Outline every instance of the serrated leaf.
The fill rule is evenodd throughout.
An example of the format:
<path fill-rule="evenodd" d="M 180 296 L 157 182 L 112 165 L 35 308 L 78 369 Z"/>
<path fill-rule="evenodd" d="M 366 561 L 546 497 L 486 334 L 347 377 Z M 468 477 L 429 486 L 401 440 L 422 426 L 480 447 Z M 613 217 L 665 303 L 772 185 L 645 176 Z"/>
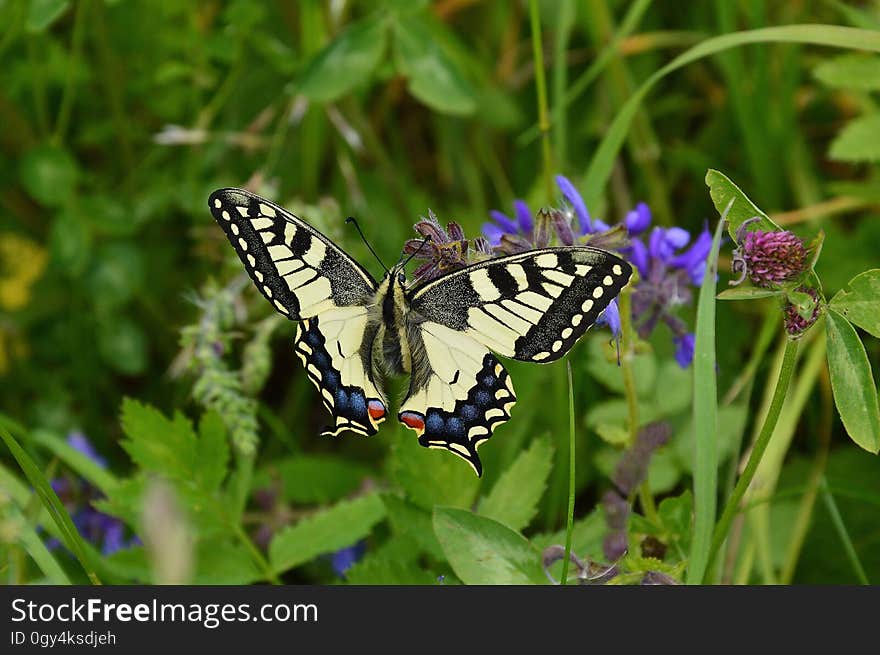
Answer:
<path fill-rule="evenodd" d="M 665 498 L 659 503 L 657 512 L 668 538 L 678 541 L 682 552 L 689 553 L 693 518 L 693 497 L 691 492 L 688 488 L 680 496 Z"/>
<path fill-rule="evenodd" d="M 842 422 L 852 440 L 861 447 L 876 454 L 880 448 L 880 407 L 871 367 L 865 348 L 851 324 L 833 308 L 829 308 L 826 315 L 827 356 L 833 397 Z"/>
<path fill-rule="evenodd" d="M 303 519 L 296 524 L 285 528 L 275 535 L 270 544 L 269 557 L 273 570 L 280 573 L 309 561 L 320 554 L 331 552 L 344 548 L 367 536 L 371 530 L 385 515 L 385 508 L 378 494 L 371 494 L 349 501 L 343 501 L 329 508 Z"/>
<path fill-rule="evenodd" d="M 446 505 L 460 507 L 471 507 L 479 490 L 480 480 L 465 461 L 451 453 L 421 447 L 409 431 L 398 430 L 396 440 L 392 447 L 391 466 L 393 477 L 405 492 L 408 499 L 427 510 L 432 510 L 435 505 Z"/>
<path fill-rule="evenodd" d="M 814 78 L 827 85 L 836 88 L 843 88 L 870 91 L 880 90 L 880 57 L 865 54 L 851 53 L 824 60 L 813 70 Z"/>
<path fill-rule="evenodd" d="M 782 295 L 782 291 L 755 287 L 744 284 L 741 286 L 736 286 L 728 288 L 717 294 L 715 299 L 728 301 L 733 300 L 751 300 Z"/>
<path fill-rule="evenodd" d="M 777 231 L 782 229 L 777 225 L 746 196 L 732 181 L 719 171 L 709 168 L 705 180 L 709 188 L 710 196 L 719 215 L 723 215 L 731 200 L 735 200 L 726 215 L 728 232 L 735 241 L 737 231 L 744 222 L 755 217 L 760 219 L 749 224 L 747 231 L 763 230 L 768 231 Z"/>
<path fill-rule="evenodd" d="M 143 470 L 162 474 L 172 479 L 183 480 L 189 479 L 196 465 L 196 436 L 190 422 L 178 411 L 171 421 L 155 408 L 127 398 L 123 402 L 121 421 L 123 430 L 127 438 L 121 442 L 122 447 L 128 452 L 134 462 Z"/>
<path fill-rule="evenodd" d="M 433 520 L 435 533 L 454 572 L 466 584 L 542 584 L 546 582 L 540 563 L 540 553 L 522 536 L 501 523 L 465 510 L 448 507 L 439 507 L 434 510 Z"/>
<path fill-rule="evenodd" d="M 525 529 L 537 512 L 539 502 L 543 494 L 552 465 L 553 448 L 546 439 L 535 439 L 527 450 L 522 452 L 508 469 L 503 473 L 490 492 L 481 502 L 478 510 L 481 515 L 494 519 L 517 531 Z"/>
<path fill-rule="evenodd" d="M 243 545 L 219 539 L 201 540 L 197 547 L 195 556 L 196 570 L 192 584 L 205 585 L 240 585 L 252 583 L 265 577 L 256 568 L 252 558 Z"/>
<path fill-rule="evenodd" d="M 460 115 L 472 114 L 477 106 L 473 90 L 455 64 L 441 47 L 440 40 L 433 35 L 431 25 L 420 15 L 411 15 L 396 21 L 394 25 L 394 59 L 396 69 L 407 78 L 409 90 L 413 96 L 439 112 Z"/>
<path fill-rule="evenodd" d="M 379 549 L 369 553 L 346 572 L 345 577 L 348 584 L 357 585 L 433 585 L 438 583 L 435 575 L 419 566 L 418 561 L 418 553 L 411 552 L 413 545 L 409 539 L 398 537 L 386 543 Z"/>
<path fill-rule="evenodd" d="M 831 143 L 828 154 L 831 159 L 850 162 L 873 162 L 880 161 L 880 113 L 874 113 L 853 120 L 844 127 Z"/>
<path fill-rule="evenodd" d="M 830 302 L 830 307 L 836 311 L 848 320 L 871 334 L 875 337 L 880 338 L 880 269 L 871 269 L 856 276 L 849 281 L 846 287 L 838 291 Z"/>
<path fill-rule="evenodd" d="M 331 502 L 342 498 L 357 490 L 369 473 L 369 469 L 359 464 L 342 459 L 336 456 L 298 454 L 278 461 L 269 463 L 260 473 L 255 481 L 255 486 L 267 485 L 276 477 L 280 479 L 282 487 L 282 496 L 286 501 L 303 504 L 319 504 Z"/>
<path fill-rule="evenodd" d="M 387 45 L 388 25 L 384 16 L 377 14 L 352 23 L 327 46 L 314 57 L 295 86 L 294 91 L 316 102 L 333 102 L 363 84 L 379 64 Z"/>

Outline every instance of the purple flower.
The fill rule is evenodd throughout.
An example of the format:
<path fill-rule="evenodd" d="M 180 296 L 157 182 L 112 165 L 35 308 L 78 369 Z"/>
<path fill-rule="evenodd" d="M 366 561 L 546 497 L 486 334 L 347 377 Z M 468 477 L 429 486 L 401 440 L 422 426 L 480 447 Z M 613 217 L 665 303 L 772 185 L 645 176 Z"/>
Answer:
<path fill-rule="evenodd" d="M 564 198 L 573 208 L 580 227 L 580 234 L 583 235 L 597 231 L 591 223 L 591 219 L 583 199 L 572 183 L 565 177 L 561 175 L 556 175 L 556 182 Z"/>
<path fill-rule="evenodd" d="M 514 203 L 515 219 L 497 210 L 490 211 L 490 216 L 494 222 L 485 223 L 482 230 L 491 245 L 499 246 L 504 235 L 516 235 L 527 237 L 531 235 L 534 224 L 531 211 L 524 200 L 516 199 Z"/>
<path fill-rule="evenodd" d="M 788 300 L 784 309 L 784 323 L 787 333 L 794 339 L 800 338 L 818 319 L 822 308 L 818 291 L 812 287 L 801 286 L 796 289 L 797 292 L 806 294 L 812 299 L 812 303 L 805 308 L 799 307 Z"/>
<path fill-rule="evenodd" d="M 420 281 L 433 279 L 443 274 L 466 266 L 468 262 L 466 257 L 469 244 L 460 225 L 450 221 L 444 231 L 433 211 L 429 210 L 429 217 L 420 221 L 413 227 L 424 239 L 410 239 L 404 244 L 403 252 L 423 262 L 413 273 L 414 280 Z M 431 237 L 426 243 L 424 237 Z"/>
<path fill-rule="evenodd" d="M 353 545 L 339 550 L 331 554 L 331 566 L 338 577 L 345 578 L 345 573 L 358 561 L 362 558 L 366 551 L 366 543 L 362 540 Z"/>
<path fill-rule="evenodd" d="M 65 477 L 51 479 L 51 485 L 71 516 L 72 521 L 81 535 L 100 549 L 104 555 L 109 555 L 121 549 L 140 544 L 140 540 L 136 536 L 126 539 L 124 524 L 118 519 L 97 510 L 92 506 L 92 502 L 101 498 L 101 493 L 93 486 L 85 480 Z M 67 438 L 67 443 L 103 468 L 108 463 L 97 451 L 85 435 L 80 432 L 71 432 Z M 46 542 L 47 548 L 54 549 L 61 545 L 57 539 L 49 538 Z"/>
<path fill-rule="evenodd" d="M 807 250 L 802 240 L 789 231 L 765 231 L 761 230 L 747 231 L 748 224 L 758 219 L 749 219 L 739 229 L 737 235 L 739 246 L 734 252 L 733 270 L 742 276 L 732 284 L 738 284 L 748 277 L 754 285 L 766 288 L 773 288 L 797 278 L 805 272 L 807 261 Z"/>
<path fill-rule="evenodd" d="M 687 368 L 691 363 L 694 357 L 695 335 L 692 333 L 686 333 L 682 335 L 673 337 L 673 342 L 675 346 L 675 359 L 681 368 Z"/>
<path fill-rule="evenodd" d="M 635 236 L 640 234 L 648 228 L 651 222 L 651 214 L 649 206 L 643 202 L 639 202 L 634 209 L 627 213 L 624 222 L 629 234 Z"/>
<path fill-rule="evenodd" d="M 621 321 L 618 303 L 616 298 L 609 303 L 609 304 L 603 312 L 596 318 L 596 325 L 604 325 L 608 326 L 614 337 L 619 337 L 621 333 Z"/>

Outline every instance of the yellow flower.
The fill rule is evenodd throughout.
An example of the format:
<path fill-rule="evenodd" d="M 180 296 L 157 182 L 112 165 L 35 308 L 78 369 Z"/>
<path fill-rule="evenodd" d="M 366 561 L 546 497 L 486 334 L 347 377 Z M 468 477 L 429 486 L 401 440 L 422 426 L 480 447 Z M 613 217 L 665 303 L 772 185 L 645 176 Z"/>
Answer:
<path fill-rule="evenodd" d="M 30 299 L 32 285 L 36 282 L 45 270 L 48 257 L 46 251 L 34 242 L 24 237 L 11 233 L 0 233 L 0 308 L 12 311 L 24 307 Z"/>

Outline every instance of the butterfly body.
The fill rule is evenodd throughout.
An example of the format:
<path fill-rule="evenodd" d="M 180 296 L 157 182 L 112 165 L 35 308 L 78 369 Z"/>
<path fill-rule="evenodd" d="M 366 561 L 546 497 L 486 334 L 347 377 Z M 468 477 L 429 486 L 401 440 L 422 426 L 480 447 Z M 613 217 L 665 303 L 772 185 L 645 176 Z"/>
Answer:
<path fill-rule="evenodd" d="M 402 264 L 394 267 L 379 282 L 321 233 L 274 203 L 239 189 L 223 189 L 212 193 L 208 203 L 258 289 L 280 312 L 297 323 L 295 349 L 336 423 L 323 432 L 333 436 L 347 430 L 367 436 L 376 433 L 390 411 L 383 380 L 388 375 L 410 375 L 409 389 L 398 410 L 397 420 L 417 433 L 421 446 L 448 450 L 469 462 L 479 476 L 482 470 L 477 448 L 490 438 L 495 428 L 508 420 L 516 398 L 510 377 L 495 354 L 540 364 L 555 361 L 568 352 L 629 280 L 632 268 L 615 254 L 589 247 L 547 248 L 481 262 L 422 284 L 408 285 Z"/>

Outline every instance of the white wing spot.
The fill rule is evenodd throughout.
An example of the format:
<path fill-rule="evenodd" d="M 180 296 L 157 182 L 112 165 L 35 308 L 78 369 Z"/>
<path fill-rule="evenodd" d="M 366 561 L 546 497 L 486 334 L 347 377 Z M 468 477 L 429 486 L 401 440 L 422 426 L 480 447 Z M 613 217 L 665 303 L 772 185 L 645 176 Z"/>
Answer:
<path fill-rule="evenodd" d="M 273 296 L 271 288 L 264 284 L 263 289 L 263 290 L 266 296 L 270 298 Z"/>
<path fill-rule="evenodd" d="M 503 399 L 509 396 L 510 395 L 509 391 L 505 388 L 501 388 L 496 391 L 495 396 L 496 399 Z"/>
<path fill-rule="evenodd" d="M 557 267 L 558 263 L 558 259 L 556 255 L 551 253 L 540 255 L 534 259 L 537 265 L 543 268 L 553 268 Z"/>
<path fill-rule="evenodd" d="M 256 266 L 256 262 L 254 256 L 248 253 L 247 257 L 249 265 L 253 268 L 257 267 Z"/>
<path fill-rule="evenodd" d="M 261 231 L 263 232 L 259 232 L 264 243 L 267 244 L 274 239 L 274 235 L 272 232 L 268 231 Z"/>
<path fill-rule="evenodd" d="M 593 268 L 588 265 L 582 265 L 580 264 L 575 266 L 575 271 L 578 276 L 585 276 Z"/>
<path fill-rule="evenodd" d="M 564 329 L 563 330 L 561 334 L 561 335 L 563 339 L 568 339 L 571 335 L 573 333 L 573 329 L 569 327 L 568 327 Z"/>
<path fill-rule="evenodd" d="M 494 407 L 485 412 L 485 419 L 489 420 L 496 417 L 503 417 L 507 414 L 500 408 Z"/>
<path fill-rule="evenodd" d="M 562 348 L 563 342 L 560 340 L 556 340 L 552 345 L 552 350 L 553 352 L 557 352 Z"/>
<path fill-rule="evenodd" d="M 576 327 L 582 322 L 583 316 L 582 314 L 575 314 L 571 319 L 571 321 L 572 325 Z"/>
<path fill-rule="evenodd" d="M 603 284 L 607 286 L 609 286 L 613 284 L 613 279 L 610 275 L 606 275 L 603 280 Z"/>
<path fill-rule="evenodd" d="M 214 206 L 215 208 L 219 208 L 223 205 L 222 204 L 219 198 L 215 198 L 214 202 Z"/>
<path fill-rule="evenodd" d="M 266 204 L 260 203 L 259 208 L 261 213 L 266 216 L 271 217 L 275 217 L 276 213 L 274 209 Z"/>
<path fill-rule="evenodd" d="M 258 217 L 251 220 L 252 226 L 257 230 L 263 230 L 268 228 L 273 225 L 273 221 L 271 219 L 264 217 Z"/>
<path fill-rule="evenodd" d="M 587 299 L 589 300 L 585 300 L 581 307 L 581 308 L 584 312 L 588 312 L 592 309 L 593 305 L 593 300 Z"/>
<path fill-rule="evenodd" d="M 469 279 L 473 288 L 483 302 L 491 302 L 496 300 L 501 297 L 501 292 L 489 277 L 487 269 L 483 268 L 475 271 L 469 274 Z"/>
<path fill-rule="evenodd" d="M 622 268 L 620 265 L 616 264 L 612 267 L 612 272 L 616 275 L 622 275 Z"/>
<path fill-rule="evenodd" d="M 248 213 L 248 209 L 245 207 L 237 206 L 236 208 L 241 216 L 243 217 L 247 217 Z"/>
<path fill-rule="evenodd" d="M 247 251 L 248 247 L 247 243 L 244 238 L 240 237 L 238 241 L 240 246 L 242 250 Z"/>
<path fill-rule="evenodd" d="M 542 283 L 542 286 L 546 293 L 554 298 L 556 298 L 560 296 L 564 288 L 554 284 Z"/>
<path fill-rule="evenodd" d="M 278 309 L 280 311 L 284 314 L 286 315 L 289 313 L 287 309 L 276 299 L 273 300 L 273 301 L 275 305 Z"/>
<path fill-rule="evenodd" d="M 570 286 L 575 277 L 555 269 L 551 269 L 543 271 L 543 275 L 548 279 L 563 286 Z"/>
<path fill-rule="evenodd" d="M 264 281 L 264 277 L 262 273 L 258 270 L 254 270 L 254 274 L 258 281 L 261 283 Z"/>
<path fill-rule="evenodd" d="M 239 228 L 237 224 L 233 223 L 232 225 L 231 223 L 231 230 L 234 236 L 235 235 L 239 235 Z"/>
<path fill-rule="evenodd" d="M 603 295 L 604 291 L 602 287 L 598 286 L 594 289 L 593 293 L 593 297 L 597 299 L 601 298 Z"/>
<path fill-rule="evenodd" d="M 230 221 L 231 219 L 229 212 L 224 210 L 221 214 L 222 218 L 227 221 Z"/>
<path fill-rule="evenodd" d="M 541 361 L 547 359 L 550 355 L 550 353 L 546 352 L 539 352 L 532 357 L 533 360 L 537 361 Z"/>

